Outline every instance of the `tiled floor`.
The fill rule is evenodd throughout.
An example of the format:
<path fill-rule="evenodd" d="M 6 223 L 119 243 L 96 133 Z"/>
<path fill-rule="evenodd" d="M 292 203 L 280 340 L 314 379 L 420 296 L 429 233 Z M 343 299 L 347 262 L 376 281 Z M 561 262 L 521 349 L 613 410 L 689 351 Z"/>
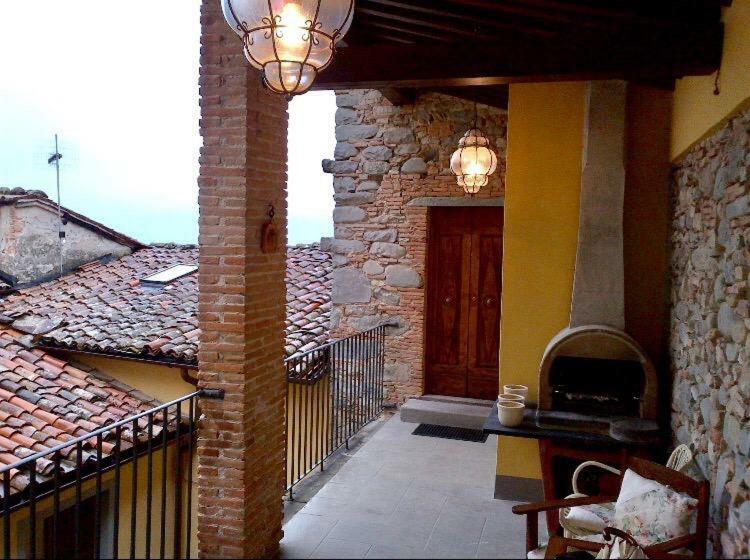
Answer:
<path fill-rule="evenodd" d="M 524 557 L 524 520 L 509 511 L 513 503 L 493 499 L 497 441 L 492 435 L 485 444 L 456 441 L 411 435 L 416 425 L 404 423 L 395 414 L 284 527 L 285 537 L 281 544 L 284 558 L 514 558 Z"/>

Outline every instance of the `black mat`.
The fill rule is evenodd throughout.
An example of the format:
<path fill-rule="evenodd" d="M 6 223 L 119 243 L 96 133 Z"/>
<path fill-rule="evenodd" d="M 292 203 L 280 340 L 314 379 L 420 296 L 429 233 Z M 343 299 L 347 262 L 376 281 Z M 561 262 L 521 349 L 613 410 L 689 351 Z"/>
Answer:
<path fill-rule="evenodd" d="M 465 428 L 443 426 L 428 424 L 419 424 L 411 434 L 415 435 L 456 440 L 482 443 L 486 442 L 487 434 L 480 430 Z"/>

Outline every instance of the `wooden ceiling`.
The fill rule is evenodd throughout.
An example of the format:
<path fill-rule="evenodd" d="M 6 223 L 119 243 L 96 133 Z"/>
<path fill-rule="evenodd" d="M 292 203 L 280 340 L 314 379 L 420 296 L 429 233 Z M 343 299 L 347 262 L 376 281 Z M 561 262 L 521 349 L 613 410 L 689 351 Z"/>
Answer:
<path fill-rule="evenodd" d="M 671 87 L 675 78 L 713 72 L 719 67 L 723 37 L 721 9 L 727 0 L 356 0 L 353 24 L 331 66 L 317 77 L 315 89 L 390 88 L 391 94 L 408 96 L 408 90 L 445 90 L 452 87 L 458 96 L 493 98 L 494 92 L 507 94 L 507 84 L 514 82 L 620 78 Z"/>

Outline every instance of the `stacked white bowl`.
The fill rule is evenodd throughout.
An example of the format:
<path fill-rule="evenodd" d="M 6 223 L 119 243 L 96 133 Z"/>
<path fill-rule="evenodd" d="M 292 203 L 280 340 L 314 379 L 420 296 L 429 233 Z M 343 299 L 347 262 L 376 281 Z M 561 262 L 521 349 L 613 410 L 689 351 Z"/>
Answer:
<path fill-rule="evenodd" d="M 522 424 L 525 407 L 525 402 L 528 395 L 528 387 L 523 385 L 510 384 L 503 387 L 503 391 L 498 398 L 498 419 L 503 426 L 510 427 L 514 427 Z"/>

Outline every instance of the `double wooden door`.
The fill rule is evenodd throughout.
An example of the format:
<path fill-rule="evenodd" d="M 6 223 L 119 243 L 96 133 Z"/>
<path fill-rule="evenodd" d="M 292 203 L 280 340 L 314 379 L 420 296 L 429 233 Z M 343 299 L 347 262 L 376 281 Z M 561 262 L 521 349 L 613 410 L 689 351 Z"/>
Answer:
<path fill-rule="evenodd" d="M 491 399 L 497 398 L 499 381 L 499 350 L 501 307 L 501 282 L 503 209 L 499 207 L 468 207 L 464 208 L 435 208 L 431 209 L 428 256 L 426 327 L 425 386 L 426 393 L 452 396 Z"/>

